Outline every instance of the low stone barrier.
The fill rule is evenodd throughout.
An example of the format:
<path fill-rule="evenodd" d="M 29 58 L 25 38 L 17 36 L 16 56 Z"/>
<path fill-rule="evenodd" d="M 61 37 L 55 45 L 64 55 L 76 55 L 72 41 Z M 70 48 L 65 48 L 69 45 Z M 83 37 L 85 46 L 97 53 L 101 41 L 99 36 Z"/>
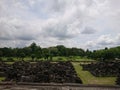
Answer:
<path fill-rule="evenodd" d="M 105 85 L 87 85 L 79 84 L 75 84 L 71 83 L 73 84 L 69 83 L 56 83 L 58 84 L 54 83 L 25 83 L 21 82 L 17 83 L 11 82 L 2 82 L 4 83 L 0 83 L 0 90 L 120 90 L 120 86 L 114 85 L 115 86 Z"/>

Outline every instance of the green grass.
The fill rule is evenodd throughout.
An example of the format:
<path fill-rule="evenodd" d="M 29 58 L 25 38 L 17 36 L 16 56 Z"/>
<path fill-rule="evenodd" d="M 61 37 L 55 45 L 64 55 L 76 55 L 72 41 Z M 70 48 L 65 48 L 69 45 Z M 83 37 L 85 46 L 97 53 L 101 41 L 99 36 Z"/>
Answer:
<path fill-rule="evenodd" d="M 62 56 L 57 56 L 52 58 L 54 59 L 51 61 L 67 61 L 67 58 Z"/>
<path fill-rule="evenodd" d="M 74 56 L 73 55 L 71 59 L 74 61 L 94 61 L 96 60 L 89 59 L 86 57 Z"/>
<path fill-rule="evenodd" d="M 54 59 L 51 61 L 94 61 L 96 60 L 92 60 L 85 57 L 75 56 L 71 56 L 67 57 L 63 56 L 57 56 L 52 58 Z M 31 57 L 26 57 L 25 56 L 24 61 L 31 61 Z M 14 61 L 18 61 L 22 59 L 15 57 L 10 57 L 13 58 Z M 7 58 L 9 57 L 2 57 L 3 61 L 7 61 Z M 39 59 L 40 62 L 40 60 L 44 60 L 46 59 L 43 58 Z M 36 59 L 36 58 L 35 57 L 35 59 Z M 8 62 L 9 62 L 9 61 L 8 60 Z"/>
<path fill-rule="evenodd" d="M 65 56 L 57 56 L 52 58 L 54 59 L 51 61 L 74 61 L 72 62 L 77 61 L 96 61 L 94 60 L 83 57 L 77 56 L 63 57 Z"/>
<path fill-rule="evenodd" d="M 79 63 L 72 63 L 78 75 L 81 79 L 83 82 L 83 84 L 93 84 L 106 85 L 115 85 L 116 77 L 97 77 L 93 76 L 90 72 L 86 71 L 84 71 L 82 70 L 82 66 L 79 65 Z"/>
<path fill-rule="evenodd" d="M 7 64 L 13 64 L 15 62 L 4 62 Z"/>
<path fill-rule="evenodd" d="M 5 77 L 0 77 L 0 82 L 3 80 L 5 80 Z"/>

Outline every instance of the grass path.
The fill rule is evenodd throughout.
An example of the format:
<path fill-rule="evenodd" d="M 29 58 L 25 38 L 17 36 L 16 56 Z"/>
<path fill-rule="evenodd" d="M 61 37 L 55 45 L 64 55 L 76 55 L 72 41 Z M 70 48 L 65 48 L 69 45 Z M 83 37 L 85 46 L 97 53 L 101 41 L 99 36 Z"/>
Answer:
<path fill-rule="evenodd" d="M 93 76 L 90 72 L 86 71 L 82 71 L 82 66 L 79 65 L 79 63 L 72 63 L 79 77 L 80 77 L 83 82 L 83 84 L 93 84 L 106 85 L 115 85 L 116 77 L 97 77 Z"/>

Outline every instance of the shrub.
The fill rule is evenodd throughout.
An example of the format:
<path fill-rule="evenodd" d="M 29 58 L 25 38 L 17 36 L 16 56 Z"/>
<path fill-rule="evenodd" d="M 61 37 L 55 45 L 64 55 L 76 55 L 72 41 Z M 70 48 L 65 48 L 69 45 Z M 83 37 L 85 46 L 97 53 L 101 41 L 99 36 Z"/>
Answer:
<path fill-rule="evenodd" d="M 62 57 L 58 57 L 58 61 L 62 61 L 64 59 Z"/>
<path fill-rule="evenodd" d="M 9 57 L 9 59 L 8 57 L 6 61 L 11 62 L 15 61 L 14 60 L 13 58 Z"/>
<path fill-rule="evenodd" d="M 0 61 L 3 61 L 3 59 L 4 58 L 0 57 Z"/>

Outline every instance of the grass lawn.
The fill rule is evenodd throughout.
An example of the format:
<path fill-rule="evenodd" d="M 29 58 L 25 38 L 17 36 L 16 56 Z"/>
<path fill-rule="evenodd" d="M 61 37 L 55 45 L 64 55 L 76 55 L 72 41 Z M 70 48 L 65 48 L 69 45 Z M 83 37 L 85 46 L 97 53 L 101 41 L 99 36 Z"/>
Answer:
<path fill-rule="evenodd" d="M 74 62 L 72 63 L 78 75 L 81 79 L 83 82 L 83 84 L 93 84 L 106 85 L 115 85 L 116 77 L 97 77 L 93 76 L 90 72 L 86 71 L 82 71 L 82 66 L 79 65 L 79 63 Z"/>

